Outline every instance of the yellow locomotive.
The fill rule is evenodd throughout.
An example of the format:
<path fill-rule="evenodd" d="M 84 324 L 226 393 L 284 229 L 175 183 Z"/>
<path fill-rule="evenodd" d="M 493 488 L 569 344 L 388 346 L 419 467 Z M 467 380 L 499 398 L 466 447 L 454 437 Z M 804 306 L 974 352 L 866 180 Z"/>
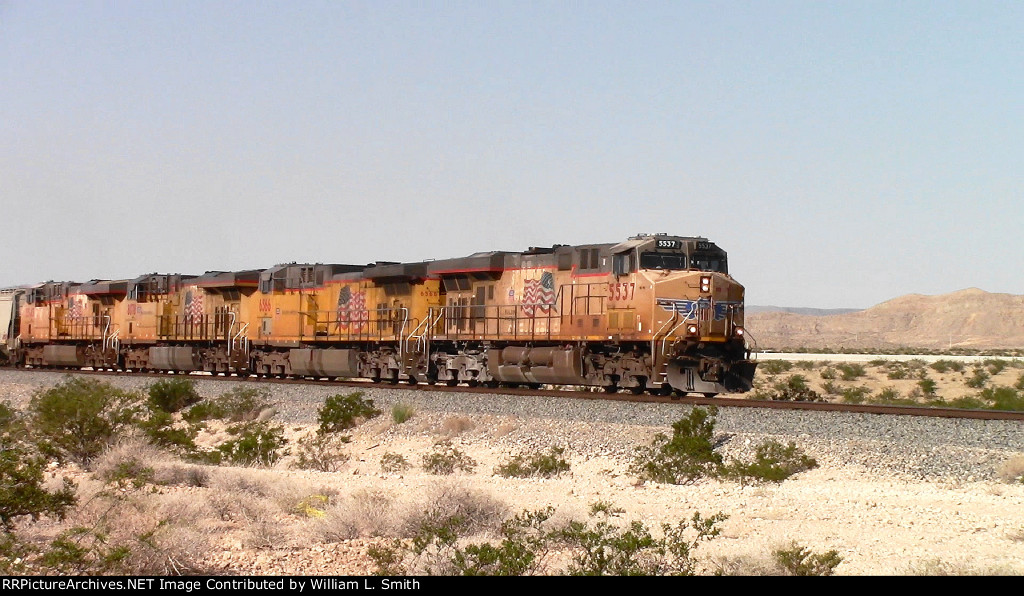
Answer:
<path fill-rule="evenodd" d="M 744 288 L 728 274 L 726 253 L 706 238 L 640 234 L 620 244 L 561 245 L 518 252 L 482 252 L 462 258 L 410 263 L 379 262 L 368 265 L 290 263 L 261 271 L 209 272 L 201 276 L 150 274 L 132 280 L 48 283 L 22 290 L 21 301 L 12 298 L 6 354 L 16 363 L 42 367 L 88 367 L 312 377 L 361 377 L 376 381 L 503 385 L 584 385 L 616 390 L 713 394 L 750 390 L 755 367 L 746 346 L 743 324 Z"/>

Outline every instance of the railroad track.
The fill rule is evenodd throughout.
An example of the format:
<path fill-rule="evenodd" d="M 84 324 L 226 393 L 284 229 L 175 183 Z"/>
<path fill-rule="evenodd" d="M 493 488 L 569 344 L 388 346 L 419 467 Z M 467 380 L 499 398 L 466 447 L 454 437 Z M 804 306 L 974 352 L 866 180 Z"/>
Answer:
<path fill-rule="evenodd" d="M 519 387 L 496 387 L 436 384 L 378 383 L 367 380 L 336 380 L 305 378 L 287 378 L 202 374 L 177 375 L 152 372 L 134 372 L 103 370 L 80 370 L 37 368 L 19 368 L 5 367 L 5 370 L 26 372 L 59 372 L 100 376 L 122 376 L 164 378 L 172 376 L 228 382 L 255 382 L 273 384 L 289 384 L 362 388 L 389 388 L 394 390 L 428 392 L 438 391 L 452 393 L 513 395 L 527 397 L 552 397 L 645 403 L 675 403 L 693 405 L 713 405 L 721 407 L 753 408 L 787 410 L 825 411 L 921 417 L 1024 421 L 1024 411 L 985 410 L 920 406 L 853 404 L 823 402 L 758 400 L 739 398 L 715 397 L 666 396 L 625 392 L 611 393 L 586 390 L 552 389 L 531 389 Z"/>

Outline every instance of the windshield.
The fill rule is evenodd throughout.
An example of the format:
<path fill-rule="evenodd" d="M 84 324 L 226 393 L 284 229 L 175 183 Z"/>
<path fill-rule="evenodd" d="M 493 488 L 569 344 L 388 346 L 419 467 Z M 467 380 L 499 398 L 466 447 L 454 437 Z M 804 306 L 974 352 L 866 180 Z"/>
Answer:
<path fill-rule="evenodd" d="M 691 257 L 691 268 L 704 271 L 727 273 L 727 264 L 725 255 L 718 253 L 694 253 Z"/>
<path fill-rule="evenodd" d="M 647 252 L 640 255 L 640 267 L 643 269 L 668 270 L 683 270 L 687 269 L 687 262 L 685 254 L 675 253 L 667 253 Z"/>

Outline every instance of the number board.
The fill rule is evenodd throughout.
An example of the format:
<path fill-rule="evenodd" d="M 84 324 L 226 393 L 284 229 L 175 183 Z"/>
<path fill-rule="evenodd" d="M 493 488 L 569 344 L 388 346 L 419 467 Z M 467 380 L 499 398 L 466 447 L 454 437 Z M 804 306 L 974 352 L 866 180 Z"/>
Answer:
<path fill-rule="evenodd" d="M 681 247 L 681 242 L 677 240 L 656 240 L 656 248 L 663 249 L 677 249 Z"/>

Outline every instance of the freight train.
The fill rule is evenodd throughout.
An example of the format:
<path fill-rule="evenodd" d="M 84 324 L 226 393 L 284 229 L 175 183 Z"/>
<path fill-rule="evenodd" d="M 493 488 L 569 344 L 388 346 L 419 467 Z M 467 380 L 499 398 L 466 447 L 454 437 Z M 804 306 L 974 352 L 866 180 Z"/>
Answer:
<path fill-rule="evenodd" d="M 212 271 L 197 275 L 151 273 L 129 280 L 94 280 L 83 283 L 51 282 L 0 291 L 1 358 L 9 365 L 42 368 L 188 372 L 284 377 L 363 378 L 380 383 L 417 382 L 498 386 L 560 385 L 602 387 L 608 391 L 715 394 L 750 390 L 755 369 L 744 331 L 744 288 L 728 274 L 727 253 L 707 238 L 641 234 L 616 244 L 557 245 L 518 252 L 480 252 L 461 258 L 407 263 L 379 262 L 365 265 L 287 263 L 264 270 Z"/>

